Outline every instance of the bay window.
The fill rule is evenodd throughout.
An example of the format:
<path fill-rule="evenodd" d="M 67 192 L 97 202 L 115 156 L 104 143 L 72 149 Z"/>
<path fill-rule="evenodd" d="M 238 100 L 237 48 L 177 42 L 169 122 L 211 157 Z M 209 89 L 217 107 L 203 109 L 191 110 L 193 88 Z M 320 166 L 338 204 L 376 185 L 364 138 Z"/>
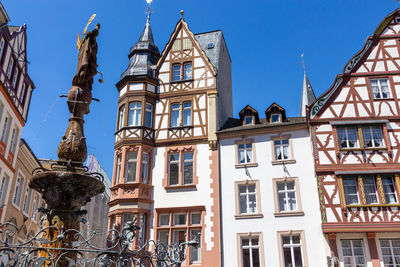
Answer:
<path fill-rule="evenodd" d="M 141 102 L 131 102 L 133 103 L 129 103 L 128 123 L 128 126 L 140 126 L 141 124 L 141 111 L 142 107 Z"/>
<path fill-rule="evenodd" d="M 341 240 L 342 251 L 343 257 L 344 267 L 362 267 L 366 266 L 366 264 L 364 254 L 363 241 L 364 240 L 361 239 L 357 240 Z"/>
<path fill-rule="evenodd" d="M 145 125 L 146 127 L 151 128 L 153 127 L 153 105 L 148 103 L 146 103 L 145 116 Z"/>
<path fill-rule="evenodd" d="M 118 123 L 118 130 L 122 129 L 124 126 L 125 109 L 125 106 L 121 106 L 119 110 Z"/>
<path fill-rule="evenodd" d="M 136 182 L 136 178 L 137 160 L 137 154 L 139 154 L 135 151 L 136 152 L 128 152 L 127 155 L 126 180 L 126 182 Z"/>
<path fill-rule="evenodd" d="M 142 183 L 147 184 L 148 184 L 149 180 L 149 153 L 145 153 L 145 151 L 142 156 Z"/>

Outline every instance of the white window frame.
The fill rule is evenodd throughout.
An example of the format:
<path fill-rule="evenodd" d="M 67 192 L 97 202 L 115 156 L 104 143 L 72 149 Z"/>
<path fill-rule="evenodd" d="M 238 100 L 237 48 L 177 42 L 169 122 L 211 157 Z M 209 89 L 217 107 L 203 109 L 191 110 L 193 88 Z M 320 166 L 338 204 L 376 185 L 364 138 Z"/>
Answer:
<path fill-rule="evenodd" d="M 145 110 L 145 126 L 149 128 L 153 128 L 153 108 L 154 108 L 152 104 L 148 103 L 146 103 Z"/>
<path fill-rule="evenodd" d="M 340 242 L 341 250 L 341 254 L 343 262 L 343 266 L 346 267 L 352 267 L 361 266 L 359 265 L 352 265 L 356 262 L 358 262 L 354 259 L 361 257 L 364 259 L 364 266 L 366 267 L 367 265 L 366 257 L 365 252 L 364 244 L 364 240 L 362 238 L 360 239 L 341 239 Z M 344 256 L 343 251 L 343 241 L 348 241 L 350 242 L 351 254 L 353 255 L 349 256 Z M 360 241 L 363 254 L 362 256 L 360 255 L 355 255 L 354 252 L 354 247 L 353 242 L 356 241 Z M 350 263 L 350 265 L 344 263 L 345 259 L 346 258 L 350 258 L 350 261 L 353 263 Z"/>
<path fill-rule="evenodd" d="M 116 174 L 116 184 L 120 183 L 119 182 L 121 172 L 122 158 L 122 154 L 118 154 L 120 155 L 117 155 L 117 159 Z"/>
<path fill-rule="evenodd" d="M 290 160 L 292 156 L 291 155 L 291 149 L 290 138 L 281 138 L 272 140 L 273 141 L 274 157 L 274 161 L 283 161 Z M 287 157 L 286 159 L 284 153 L 284 148 L 287 147 L 288 154 Z M 278 159 L 277 147 L 279 150 L 282 158 L 280 159 Z M 283 144 L 283 141 L 287 141 L 287 144 Z M 278 142 L 280 143 L 277 143 Z"/>
<path fill-rule="evenodd" d="M 38 209 L 39 199 L 39 195 L 36 193 L 34 193 L 34 200 L 32 210 L 32 220 L 35 221 L 37 220 Z"/>
<path fill-rule="evenodd" d="M 27 215 L 29 217 L 30 204 L 31 204 L 32 189 L 28 187 L 27 187 L 25 191 L 24 201 L 23 206 L 23 210 L 22 208 L 23 213 Z"/>
<path fill-rule="evenodd" d="M 183 185 L 192 184 L 194 183 L 194 153 L 192 152 L 184 152 L 183 154 L 182 152 L 183 160 L 182 173 Z M 185 173 L 186 175 L 185 168 L 185 164 L 191 164 L 192 168 L 191 173 L 191 182 L 186 182 L 185 179 Z M 187 154 L 191 154 L 191 158 L 189 159 L 185 159 L 185 155 Z"/>
<path fill-rule="evenodd" d="M 388 78 L 381 78 L 377 79 L 372 79 L 370 80 L 371 92 L 373 99 L 387 99 L 392 97 L 391 94 L 391 90 Z M 386 81 L 388 90 L 387 92 L 387 96 L 385 97 L 383 97 L 382 85 L 382 81 Z M 377 89 L 376 93 L 378 94 L 378 97 L 375 95 L 373 87 Z M 377 84 L 376 86 L 372 85 L 373 82 L 377 82 Z"/>
<path fill-rule="evenodd" d="M 15 61 L 13 57 L 11 55 L 8 63 L 7 70 L 6 74 L 9 80 L 11 79 L 11 75 L 14 67 Z"/>
<path fill-rule="evenodd" d="M 196 264 L 201 263 L 201 241 L 202 229 L 200 228 L 190 228 L 189 231 L 190 239 L 188 240 L 194 240 L 196 237 L 196 239 L 198 242 L 198 246 L 195 247 L 191 246 L 189 247 L 190 251 L 190 263 L 192 264 Z M 196 252 L 198 260 L 193 260 L 193 256 Z M 196 235 L 192 233 L 195 231 L 199 231 L 199 234 Z"/>
<path fill-rule="evenodd" d="M 119 112 L 118 130 L 122 129 L 124 126 L 125 110 L 125 105 L 124 105 L 120 107 Z"/>
<path fill-rule="evenodd" d="M 379 197 L 377 193 L 377 181 L 376 177 L 372 176 L 362 176 L 364 189 L 365 199 L 366 197 L 366 202 L 368 205 L 371 204 L 378 204 L 379 202 Z M 366 185 L 369 186 L 373 186 L 373 191 L 372 193 L 367 191 L 366 189 Z M 376 201 L 377 202 L 370 202 L 369 199 L 370 195 L 371 196 L 375 197 Z M 371 179 L 373 180 L 373 184 L 366 183 L 367 179 Z"/>
<path fill-rule="evenodd" d="M 168 185 L 176 186 L 180 184 L 179 182 L 180 176 L 180 155 L 181 153 L 177 152 L 179 153 L 169 153 L 168 156 Z M 178 166 L 177 181 L 177 182 L 172 184 L 171 181 L 171 164 L 175 164 Z M 171 155 L 177 155 L 177 159 L 171 160 Z"/>
<path fill-rule="evenodd" d="M 385 198 L 386 204 L 393 204 L 398 203 L 398 199 L 396 193 L 396 184 L 395 180 L 393 176 L 388 176 L 382 175 L 381 178 L 383 190 L 383 193 Z M 392 192 L 386 192 L 385 188 L 386 188 L 384 183 L 383 182 L 384 179 L 390 179 L 392 183 L 391 184 L 392 188 L 393 188 Z M 394 202 L 388 202 L 388 198 L 387 195 L 389 195 L 394 196 L 395 200 Z"/>
<path fill-rule="evenodd" d="M 395 256 L 400 257 L 400 253 L 396 255 L 394 252 L 393 247 L 393 241 L 395 240 L 400 242 L 400 239 L 398 238 L 383 238 L 378 240 L 380 241 L 379 243 L 381 251 L 380 251 L 382 255 L 382 265 L 383 263 L 384 267 L 393 266 L 397 266 L 400 262 L 397 262 Z M 390 250 L 390 256 L 388 255 L 383 255 L 383 248 L 386 248 Z M 390 257 L 393 263 L 394 264 L 388 263 L 390 264 L 385 264 L 385 257 Z M 389 247 L 383 247 L 382 245 L 382 241 L 388 241 L 389 243 Z M 398 248 L 397 246 L 396 248 Z"/>
<path fill-rule="evenodd" d="M 238 164 L 246 164 L 253 163 L 253 143 L 251 142 L 245 142 L 243 143 L 238 143 L 237 146 L 237 160 Z M 244 160 L 242 163 L 240 157 L 242 151 L 244 154 Z M 251 157 L 248 160 L 247 156 Z"/>
<path fill-rule="evenodd" d="M 241 263 L 240 263 L 242 267 L 244 264 L 244 250 L 247 249 L 249 250 L 250 264 L 250 266 L 253 266 L 253 260 L 254 262 L 253 255 L 253 250 L 257 249 L 258 251 L 259 261 L 260 265 L 262 265 L 261 262 L 262 262 L 261 255 L 261 241 L 259 236 L 250 236 L 246 237 L 241 237 L 240 239 L 240 243 Z M 252 244 L 252 239 L 255 237 L 259 238 L 258 239 L 258 244 Z M 243 245 L 243 240 L 248 240 L 248 245 Z"/>
<path fill-rule="evenodd" d="M 187 224 L 187 214 L 185 213 L 173 213 L 173 226 L 186 226 Z M 177 224 L 177 217 L 175 216 L 180 216 L 183 215 L 185 216 L 185 222 L 182 224 Z"/>
<path fill-rule="evenodd" d="M 145 152 L 143 152 L 142 157 L 142 183 L 147 184 L 149 183 L 149 169 L 150 157 L 149 153 Z"/>
<path fill-rule="evenodd" d="M 182 126 L 191 126 L 192 124 L 192 103 L 190 101 L 186 101 L 182 103 Z M 185 116 L 188 114 L 190 116 Z M 188 104 L 190 105 L 187 105 Z"/>
<path fill-rule="evenodd" d="M 257 213 L 258 210 L 257 205 L 258 207 L 257 198 L 257 185 L 254 183 L 250 183 L 248 184 L 242 184 L 238 185 L 238 189 L 239 207 L 239 213 L 242 214 L 253 214 Z M 244 212 L 241 211 L 242 202 L 242 198 L 240 197 L 245 197 L 245 201 L 246 211 Z M 250 196 L 254 196 L 255 204 L 255 206 L 252 211 Z M 254 186 L 254 191 L 249 191 L 249 186 Z M 240 188 L 241 188 L 243 187 L 245 188 L 245 192 L 240 192 Z"/>
<path fill-rule="evenodd" d="M 253 122 L 253 116 L 249 115 L 251 116 L 245 116 L 244 119 L 244 125 L 251 125 L 255 124 Z"/>
<path fill-rule="evenodd" d="M 13 75 L 12 82 L 12 86 L 14 89 L 15 91 L 16 89 L 16 88 L 18 77 L 20 71 L 18 67 L 16 67 Z"/>
<path fill-rule="evenodd" d="M 130 102 L 128 106 L 128 126 L 140 126 L 142 125 L 141 120 L 142 106 L 142 102 L 138 101 L 134 101 L 136 102 Z"/>
<path fill-rule="evenodd" d="M 19 209 L 20 203 L 21 205 L 22 189 L 23 191 L 25 177 L 23 177 L 21 173 L 19 173 L 16 180 L 14 192 L 12 203 Z"/>
<path fill-rule="evenodd" d="M 284 181 L 276 182 L 277 197 L 278 205 L 279 212 L 294 212 L 299 211 L 297 196 L 296 180 L 290 180 L 288 181 Z M 288 207 L 290 206 L 289 199 L 289 193 L 293 193 L 294 195 L 295 205 L 296 209 L 285 209 L 281 210 L 280 205 L 280 196 L 283 195 L 284 205 L 284 207 Z M 293 189 L 288 189 L 288 183 L 293 183 Z M 284 188 L 283 190 L 279 190 L 279 184 L 284 184 Z"/>
<path fill-rule="evenodd" d="M 14 126 L 12 133 L 10 147 L 10 152 L 14 154 L 15 154 L 17 144 L 18 140 L 19 133 L 19 129 L 18 129 L 15 127 Z"/>
<path fill-rule="evenodd" d="M 385 147 L 384 139 L 383 134 L 382 127 L 380 126 L 375 126 L 367 125 L 361 127 L 364 140 L 364 148 L 380 148 Z M 376 139 L 373 133 L 373 130 L 374 128 L 378 129 L 381 136 L 379 141 Z M 367 134 L 370 136 L 372 146 L 366 146 L 365 141 L 366 138 L 365 138 Z M 376 145 L 375 142 L 379 142 L 382 144 L 380 145 Z"/>
<path fill-rule="evenodd" d="M 164 213 L 166 214 L 160 214 L 159 217 L 159 227 L 168 226 L 170 226 L 170 214 L 168 213 Z M 168 223 L 166 224 L 162 224 L 162 217 L 168 218 Z"/>
<path fill-rule="evenodd" d="M 11 123 L 11 120 L 9 116 L 7 115 L 5 118 L 3 125 L 2 133 L 1 137 L 1 141 L 7 145 L 7 141 L 10 127 Z"/>
<path fill-rule="evenodd" d="M 138 165 L 137 164 L 138 156 L 138 152 L 136 151 L 128 151 L 126 155 L 126 167 L 125 182 L 128 183 L 134 183 L 136 182 L 137 170 Z M 135 166 L 135 172 L 132 178 L 133 178 L 132 182 L 129 178 L 129 171 L 128 173 L 129 167 L 129 163 L 133 163 Z M 130 158 L 129 155 L 136 155 Z"/>
<path fill-rule="evenodd" d="M 192 66 L 192 62 L 185 62 L 183 65 L 183 80 L 191 80 L 192 78 L 192 70 L 193 72 Z M 190 73 L 185 73 L 187 72 L 186 68 L 188 67 L 186 66 L 190 66 Z"/>
<path fill-rule="evenodd" d="M 170 123 L 171 127 L 179 127 L 180 125 L 181 117 L 180 110 L 181 104 L 179 103 L 172 103 L 171 106 L 171 119 Z M 176 114 L 177 114 L 177 118 L 176 123 L 173 119 L 173 115 Z"/>
<path fill-rule="evenodd" d="M 281 237 L 281 243 L 282 255 L 284 255 L 284 250 L 285 248 L 289 248 L 291 253 L 291 262 L 292 266 L 295 266 L 295 261 L 294 248 L 300 248 L 301 257 L 302 261 L 302 266 L 304 266 L 304 255 L 302 241 L 303 243 L 302 236 L 300 233 L 295 233 L 297 234 L 283 235 Z M 290 243 L 288 244 L 284 244 L 283 241 L 283 237 L 289 237 Z M 299 238 L 299 243 L 293 243 L 293 238 L 294 236 L 298 236 Z M 285 266 L 287 266 L 285 260 L 285 259 L 282 260 L 285 262 L 283 262 Z"/>
<path fill-rule="evenodd" d="M 2 206 L 6 204 L 7 197 L 8 191 L 9 193 L 8 186 L 10 179 L 8 175 L 4 173 L 1 180 L 0 187 L 0 206 Z M 1 169 L 0 171 L 1 173 Z"/>
<path fill-rule="evenodd" d="M 349 126 L 351 127 L 339 127 L 337 128 L 337 132 L 338 132 L 343 129 L 345 131 L 343 131 L 345 139 L 339 139 L 339 133 L 337 134 L 339 146 L 339 149 L 351 149 L 360 148 L 360 143 L 358 133 L 358 127 L 354 126 Z M 354 147 L 350 147 L 349 142 L 349 136 L 348 129 L 351 129 L 355 129 L 357 140 L 355 140 L 355 142 Z M 341 147 L 341 142 L 345 141 L 346 145 L 345 147 Z"/>
<path fill-rule="evenodd" d="M 342 179 L 343 189 L 343 193 L 345 198 L 346 204 L 347 205 L 356 205 L 360 204 L 359 190 L 358 179 L 357 177 L 343 177 Z M 346 186 L 344 181 L 347 180 L 353 180 L 355 184 L 350 186 L 355 186 L 356 190 L 355 189 L 355 193 L 346 193 L 346 187 L 350 187 L 348 186 Z M 357 198 L 357 203 L 349 203 L 348 200 L 347 196 L 356 196 Z"/>

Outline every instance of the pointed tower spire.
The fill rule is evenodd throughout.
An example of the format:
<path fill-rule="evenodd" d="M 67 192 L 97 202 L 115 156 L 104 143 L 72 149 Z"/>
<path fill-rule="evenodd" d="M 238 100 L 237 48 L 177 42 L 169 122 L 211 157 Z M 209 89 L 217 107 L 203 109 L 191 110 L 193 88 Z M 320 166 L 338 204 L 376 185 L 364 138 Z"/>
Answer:
<path fill-rule="evenodd" d="M 316 98 L 313 90 L 308 78 L 306 74 L 306 70 L 304 60 L 304 54 L 301 55 L 302 60 L 302 64 L 304 72 L 303 84 L 301 102 L 300 110 L 299 115 L 301 117 L 306 117 L 306 106 L 312 104 L 315 100 Z"/>
<path fill-rule="evenodd" d="M 155 78 L 155 74 L 154 71 L 158 60 L 160 56 L 159 48 L 155 45 L 150 22 L 151 10 L 151 0 L 146 0 L 149 5 L 147 11 L 147 18 L 145 26 L 139 40 L 135 45 L 131 47 L 130 52 L 128 56 L 130 61 L 128 67 L 125 71 L 121 76 L 121 80 L 127 76 L 137 76 L 146 75 Z"/>

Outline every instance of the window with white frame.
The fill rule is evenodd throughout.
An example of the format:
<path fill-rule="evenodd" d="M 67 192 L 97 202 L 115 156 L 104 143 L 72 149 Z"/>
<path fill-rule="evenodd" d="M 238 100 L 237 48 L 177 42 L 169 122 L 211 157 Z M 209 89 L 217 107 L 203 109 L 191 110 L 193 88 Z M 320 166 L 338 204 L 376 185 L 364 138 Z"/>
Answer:
<path fill-rule="evenodd" d="M 11 119 L 7 116 L 6 115 L 4 122 L 2 130 L 1 140 L 3 143 L 7 143 L 8 136 L 11 122 Z"/>
<path fill-rule="evenodd" d="M 239 210 L 240 214 L 248 214 L 257 213 L 257 200 L 256 184 L 244 184 L 242 185 L 238 185 L 239 197 Z"/>
<path fill-rule="evenodd" d="M 139 237 L 139 245 L 142 246 L 146 241 L 147 240 L 146 235 L 147 216 L 147 215 L 142 213 L 141 215 L 140 213 L 140 219 L 139 217 L 140 222 Z"/>
<path fill-rule="evenodd" d="M 201 213 L 199 212 L 197 213 L 191 213 L 190 216 L 190 221 L 191 225 L 197 225 L 201 224 Z"/>
<path fill-rule="evenodd" d="M 131 151 L 127 153 L 127 158 L 126 177 L 126 182 L 136 182 L 136 178 L 137 160 L 137 154 L 139 154 L 135 151 Z"/>
<path fill-rule="evenodd" d="M 341 240 L 341 242 L 343 258 L 344 267 L 365 267 L 366 265 L 364 254 L 363 242 L 361 238 L 356 240 Z"/>
<path fill-rule="evenodd" d="M 31 188 L 27 187 L 25 194 L 23 206 L 23 212 L 26 214 L 30 213 L 29 212 L 31 198 L 32 190 Z"/>
<path fill-rule="evenodd" d="M 394 180 L 392 176 L 384 176 L 381 178 L 383 190 L 384 192 L 384 196 L 387 204 L 397 203 L 397 200 L 395 188 L 395 184 Z"/>
<path fill-rule="evenodd" d="M 180 124 L 180 104 L 179 104 L 176 103 L 171 105 L 171 127 L 178 127 Z"/>
<path fill-rule="evenodd" d="M 4 174 L 1 180 L 0 185 L 0 206 L 3 206 L 5 203 L 6 197 L 8 190 L 9 177 L 5 174 Z"/>
<path fill-rule="evenodd" d="M 374 79 L 370 80 L 370 84 L 373 98 L 376 99 L 381 99 L 390 98 L 391 96 L 390 90 L 387 77 L 382 79 Z"/>
<path fill-rule="evenodd" d="M 173 222 L 175 226 L 180 225 L 186 225 L 186 213 L 176 213 L 178 214 L 174 214 L 173 218 L 174 220 Z"/>
<path fill-rule="evenodd" d="M 296 198 L 296 188 L 295 181 L 288 181 L 286 182 L 277 182 L 276 186 L 279 206 L 279 211 L 281 212 L 296 211 L 298 210 Z"/>
<path fill-rule="evenodd" d="M 271 123 L 276 123 L 280 122 L 281 114 L 271 114 Z"/>
<path fill-rule="evenodd" d="M 281 138 L 283 139 L 278 139 L 273 141 L 274 143 L 274 151 L 275 161 L 286 160 L 290 159 L 290 149 L 289 145 L 290 145 L 289 139 L 285 139 Z"/>
<path fill-rule="evenodd" d="M 27 83 L 23 82 L 19 93 L 19 97 L 18 97 L 20 102 L 23 103 L 24 103 L 24 100 L 26 88 L 26 84 Z"/>
<path fill-rule="evenodd" d="M 24 178 L 22 176 L 18 175 L 17 181 L 16 181 L 14 193 L 13 200 L 13 204 L 14 204 L 19 207 L 21 199 L 22 192 L 24 183 Z"/>
<path fill-rule="evenodd" d="M 119 110 L 119 115 L 118 126 L 118 130 L 123 128 L 124 126 L 125 109 L 125 106 L 121 106 Z"/>
<path fill-rule="evenodd" d="M 252 125 L 253 123 L 253 116 L 245 116 L 244 119 L 244 125 Z"/>
<path fill-rule="evenodd" d="M 149 180 L 149 153 L 144 152 L 142 156 L 142 183 L 147 184 L 148 184 Z"/>
<path fill-rule="evenodd" d="M 189 185 L 194 183 L 194 152 L 180 152 L 178 153 L 173 153 L 169 154 L 168 169 L 168 185 Z"/>
<path fill-rule="evenodd" d="M 172 153 L 174 154 L 169 154 L 169 167 L 168 184 L 171 185 L 178 185 L 179 183 L 179 164 L 180 162 L 179 157 L 179 153 Z"/>
<path fill-rule="evenodd" d="M 364 148 L 371 148 L 384 147 L 383 135 L 381 126 L 363 126 L 362 128 L 363 138 Z"/>
<path fill-rule="evenodd" d="M 117 156 L 117 164 L 116 168 L 117 166 L 116 173 L 116 183 L 119 183 L 119 181 L 121 170 L 122 156 L 121 154 Z"/>
<path fill-rule="evenodd" d="M 243 164 L 252 163 L 253 161 L 253 143 L 249 142 L 247 143 L 241 143 L 237 145 L 238 153 L 238 162 L 239 164 Z"/>
<path fill-rule="evenodd" d="M 183 102 L 183 118 L 182 125 L 184 126 L 188 126 L 192 125 L 192 109 L 191 102 Z"/>
<path fill-rule="evenodd" d="M 129 103 L 128 123 L 128 126 L 140 126 L 141 124 L 141 112 L 142 106 L 141 102 L 131 102 L 133 103 Z"/>
<path fill-rule="evenodd" d="M 192 184 L 193 182 L 193 153 L 191 152 L 187 153 L 183 153 L 183 184 Z"/>
<path fill-rule="evenodd" d="M 359 142 L 357 130 L 357 127 L 338 127 L 337 129 L 337 133 L 339 145 L 340 148 L 359 148 Z"/>
<path fill-rule="evenodd" d="M 281 236 L 284 264 L 285 267 L 293 266 L 303 266 L 303 262 L 302 247 L 301 235 L 299 234 L 294 234 L 292 235 L 285 235 Z"/>
<path fill-rule="evenodd" d="M 185 64 L 184 62 L 183 69 L 183 79 L 186 80 L 192 79 L 192 63 L 190 62 L 186 62 Z"/>
<path fill-rule="evenodd" d="M 400 266 L 400 239 L 380 239 L 380 243 L 383 259 L 384 267 L 396 267 Z"/>
<path fill-rule="evenodd" d="M 240 243 L 241 247 L 241 260 L 242 258 L 241 266 L 244 267 L 260 267 L 261 265 L 260 252 L 260 240 L 258 236 L 250 236 L 248 237 L 241 237 Z"/>
<path fill-rule="evenodd" d="M 371 176 L 366 176 L 364 177 L 363 178 L 363 183 L 365 195 L 366 203 L 369 204 L 375 204 L 379 203 L 378 198 L 377 192 L 376 181 L 375 177 Z"/>
<path fill-rule="evenodd" d="M 11 77 L 14 65 L 14 58 L 12 57 L 10 57 L 8 65 L 6 74 L 9 80 L 10 78 L 11 80 Z"/>
<path fill-rule="evenodd" d="M 10 152 L 14 154 L 15 154 L 18 138 L 19 134 L 19 130 L 16 128 L 14 128 L 12 132 L 10 148 Z"/>
<path fill-rule="evenodd" d="M 346 204 L 349 205 L 355 204 L 359 204 L 358 186 L 356 177 L 347 177 L 342 179 L 344 192 L 345 196 Z"/>
<path fill-rule="evenodd" d="M 146 103 L 145 116 L 145 125 L 146 127 L 151 128 L 153 127 L 153 105 L 148 103 Z"/>
<path fill-rule="evenodd" d="M 159 217 L 159 226 L 169 226 L 170 214 L 160 214 Z"/>
<path fill-rule="evenodd" d="M 0 61 L 1 59 L 1 58 L 3 54 L 5 46 L 5 41 L 3 37 L 1 37 L 0 42 Z"/>
<path fill-rule="evenodd" d="M 201 239 L 201 229 L 190 229 L 190 240 L 197 240 L 199 245 L 195 247 L 194 246 L 190 246 L 190 263 L 200 263 L 201 255 L 201 242 L 198 241 L 200 241 Z"/>
<path fill-rule="evenodd" d="M 181 79 L 181 64 L 173 64 L 172 69 L 172 81 L 180 81 Z"/>

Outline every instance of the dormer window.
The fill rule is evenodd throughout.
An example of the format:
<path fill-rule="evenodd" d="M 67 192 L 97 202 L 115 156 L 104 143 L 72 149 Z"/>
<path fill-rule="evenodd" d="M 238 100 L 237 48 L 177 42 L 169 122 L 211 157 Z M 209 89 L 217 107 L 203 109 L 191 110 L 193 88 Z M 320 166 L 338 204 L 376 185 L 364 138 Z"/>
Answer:
<path fill-rule="evenodd" d="M 244 121 L 244 125 L 253 125 L 253 117 L 251 116 L 245 116 Z"/>
<path fill-rule="evenodd" d="M 400 23 L 400 17 L 396 17 L 395 19 L 395 23 Z"/>
<path fill-rule="evenodd" d="M 281 122 L 280 116 L 281 118 L 280 114 L 272 114 L 271 117 L 271 123 L 276 123 Z"/>

